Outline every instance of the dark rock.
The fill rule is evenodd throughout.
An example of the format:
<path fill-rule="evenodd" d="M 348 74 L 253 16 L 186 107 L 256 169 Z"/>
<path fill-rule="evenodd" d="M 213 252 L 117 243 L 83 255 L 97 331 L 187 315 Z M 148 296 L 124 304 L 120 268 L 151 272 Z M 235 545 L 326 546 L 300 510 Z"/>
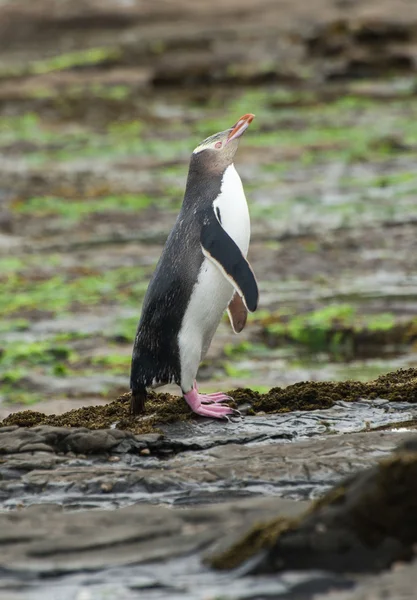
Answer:
<path fill-rule="evenodd" d="M 85 428 L 72 428 L 48 426 L 38 426 L 30 429 L 6 427 L 0 429 L 0 454 L 10 454 L 22 452 L 38 451 L 51 452 L 72 452 L 76 454 L 97 454 L 111 451 L 121 453 L 136 452 L 147 447 L 146 441 L 129 432 L 114 429 L 92 430 Z M 149 442 L 156 442 L 161 436 L 150 436 Z"/>
<path fill-rule="evenodd" d="M 237 564 L 248 557 L 249 544 L 255 550 L 266 550 L 248 571 L 253 574 L 273 573 L 283 570 L 321 569 L 339 572 L 363 572 L 378 571 L 388 568 L 394 561 L 409 560 L 414 556 L 417 539 L 417 451 L 401 449 L 396 454 L 373 467 L 350 477 L 333 489 L 313 506 L 299 522 L 283 522 L 275 520 L 251 532 L 227 552 L 213 559 L 212 564 L 224 568 L 228 563 L 230 567 Z"/>
<path fill-rule="evenodd" d="M 271 513 L 271 499 L 258 499 L 254 501 L 242 501 L 239 505 L 229 504 L 199 509 L 175 511 L 168 508 L 140 505 L 124 508 L 117 511 L 99 511 L 68 513 L 51 511 L 50 507 L 36 506 L 18 513 L 8 513 L 0 514 L 1 539 L 0 572 L 27 574 L 52 574 L 105 568 L 112 566 L 169 559 L 180 556 L 187 556 L 219 538 L 226 528 L 231 532 Z M 283 514 L 296 515 L 303 509 L 303 505 L 284 500 L 281 503 Z"/>
<path fill-rule="evenodd" d="M 62 502 L 67 508 L 118 507 L 140 502 L 151 503 L 157 502 L 181 507 L 217 503 L 244 497 L 271 495 L 296 499 L 307 499 L 321 495 L 342 478 L 390 453 L 395 446 L 414 436 L 412 432 L 370 432 L 311 439 L 291 444 L 273 440 L 260 444 L 220 443 L 206 450 L 183 452 L 167 460 L 158 460 L 160 452 L 152 447 L 148 455 L 137 449 L 126 453 L 112 451 L 111 457 L 120 459 L 110 463 L 108 454 L 98 453 L 83 456 L 66 453 L 62 457 L 53 452 L 15 453 L 3 456 L 0 486 L 1 505 L 10 507 L 48 501 Z M 131 443 L 127 437 L 120 444 Z"/>

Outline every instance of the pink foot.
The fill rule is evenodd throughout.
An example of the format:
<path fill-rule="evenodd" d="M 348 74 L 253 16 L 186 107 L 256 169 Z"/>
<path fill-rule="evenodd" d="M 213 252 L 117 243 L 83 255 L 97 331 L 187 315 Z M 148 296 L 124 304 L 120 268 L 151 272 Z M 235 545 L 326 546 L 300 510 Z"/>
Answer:
<path fill-rule="evenodd" d="M 208 395 L 199 394 L 194 384 L 193 389 L 185 394 L 184 395 L 185 400 L 192 410 L 195 413 L 202 416 L 214 418 L 223 418 L 228 419 L 227 415 L 240 414 L 238 411 L 228 406 L 213 404 L 207 405 L 207 402 L 213 402 Z"/>
<path fill-rule="evenodd" d="M 201 403 L 208 404 L 218 403 L 227 401 L 231 401 L 234 399 L 227 395 L 222 392 L 216 392 L 218 393 L 200 394 L 199 395 Z M 198 393 L 197 383 L 194 381 L 193 389 Z"/>

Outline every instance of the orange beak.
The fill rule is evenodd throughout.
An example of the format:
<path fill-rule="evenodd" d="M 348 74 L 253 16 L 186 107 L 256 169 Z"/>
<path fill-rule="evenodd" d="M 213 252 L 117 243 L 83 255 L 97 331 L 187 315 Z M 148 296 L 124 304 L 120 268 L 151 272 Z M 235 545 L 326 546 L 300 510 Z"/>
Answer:
<path fill-rule="evenodd" d="M 251 123 L 255 116 L 254 114 L 248 113 L 241 117 L 236 124 L 232 127 L 230 131 L 227 139 L 227 143 L 241 136 Z"/>

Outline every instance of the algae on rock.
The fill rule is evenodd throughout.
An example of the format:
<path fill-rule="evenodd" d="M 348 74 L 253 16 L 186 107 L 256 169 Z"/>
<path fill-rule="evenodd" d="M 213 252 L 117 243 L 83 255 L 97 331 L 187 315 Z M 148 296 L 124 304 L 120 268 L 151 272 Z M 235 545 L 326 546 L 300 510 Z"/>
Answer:
<path fill-rule="evenodd" d="M 279 413 L 297 410 L 311 410 L 331 408 L 338 401 L 354 402 L 360 399 L 384 398 L 390 401 L 417 402 L 417 369 L 410 368 L 387 374 L 369 382 L 346 381 L 342 382 L 300 382 L 285 388 L 272 388 L 269 392 L 262 394 L 248 388 L 232 390 L 227 393 L 234 399 L 233 407 L 250 404 L 250 411 L 253 415 L 259 412 L 270 413 Z M 168 394 L 151 392 L 146 404 L 146 413 L 142 416 L 134 417 L 129 413 L 130 391 L 109 404 L 85 407 L 69 411 L 61 415 L 49 415 L 29 410 L 13 413 L 0 422 L 0 426 L 17 425 L 21 427 L 29 427 L 39 425 L 48 425 L 70 427 L 84 427 L 95 429 L 114 427 L 139 434 L 158 431 L 158 425 L 195 418 L 182 398 Z"/>

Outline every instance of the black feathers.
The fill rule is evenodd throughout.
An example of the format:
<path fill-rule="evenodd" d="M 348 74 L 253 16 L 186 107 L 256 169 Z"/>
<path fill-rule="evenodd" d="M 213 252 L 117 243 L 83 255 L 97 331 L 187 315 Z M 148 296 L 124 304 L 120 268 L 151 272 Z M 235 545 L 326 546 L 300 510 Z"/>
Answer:
<path fill-rule="evenodd" d="M 212 213 L 212 215 L 207 216 L 203 222 L 200 239 L 204 254 L 209 258 L 213 260 L 243 297 L 247 309 L 252 313 L 256 310 L 259 296 L 258 287 L 255 277 L 249 264 L 234 241 L 226 232 Z"/>

